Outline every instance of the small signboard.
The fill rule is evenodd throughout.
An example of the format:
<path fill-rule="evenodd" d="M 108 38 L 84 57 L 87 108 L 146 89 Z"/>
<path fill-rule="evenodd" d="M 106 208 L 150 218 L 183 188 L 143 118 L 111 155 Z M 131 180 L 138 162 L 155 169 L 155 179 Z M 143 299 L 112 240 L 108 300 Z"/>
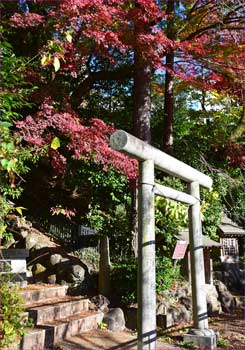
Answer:
<path fill-rule="evenodd" d="M 172 259 L 176 260 L 179 259 L 183 259 L 184 257 L 189 243 L 186 241 L 177 241 L 177 243 L 175 247 L 174 253 L 173 254 Z"/>
<path fill-rule="evenodd" d="M 96 230 L 92 229 L 91 228 L 80 225 L 79 224 L 78 233 L 79 235 L 84 236 L 95 235 L 97 233 Z"/>

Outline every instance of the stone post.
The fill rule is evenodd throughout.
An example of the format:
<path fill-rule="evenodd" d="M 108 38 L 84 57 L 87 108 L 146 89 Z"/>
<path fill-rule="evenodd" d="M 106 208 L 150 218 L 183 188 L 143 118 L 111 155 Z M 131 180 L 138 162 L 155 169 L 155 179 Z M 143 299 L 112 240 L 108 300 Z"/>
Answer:
<path fill-rule="evenodd" d="M 156 350 L 156 305 L 155 282 L 155 233 L 154 210 L 154 162 L 150 159 L 139 163 L 139 169 L 140 173 L 139 178 L 139 194 L 138 198 L 139 212 L 139 237 L 138 242 L 139 246 L 138 255 L 138 350 Z"/>
<path fill-rule="evenodd" d="M 216 334 L 210 329 L 208 329 L 208 321 L 207 306 L 205 286 L 205 281 L 204 258 L 203 253 L 202 230 L 201 224 L 200 201 L 198 200 L 197 202 L 189 207 L 189 241 L 190 247 L 191 269 L 192 302 L 193 312 L 194 328 L 184 335 L 184 340 L 187 341 L 192 342 L 204 349 L 212 350 L 216 348 Z M 198 182 L 193 182 L 188 185 L 190 194 L 200 200 L 200 187 Z"/>
<path fill-rule="evenodd" d="M 99 293 L 103 295 L 108 295 L 110 291 L 110 264 L 109 245 L 109 241 L 108 236 L 105 235 L 100 238 L 100 252 L 99 273 Z"/>

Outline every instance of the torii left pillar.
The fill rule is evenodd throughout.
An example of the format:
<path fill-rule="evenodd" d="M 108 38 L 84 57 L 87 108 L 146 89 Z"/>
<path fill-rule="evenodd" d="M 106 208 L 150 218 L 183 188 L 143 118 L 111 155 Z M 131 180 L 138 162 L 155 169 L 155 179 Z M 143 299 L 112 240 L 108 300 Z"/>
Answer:
<path fill-rule="evenodd" d="M 139 216 L 139 224 L 138 259 L 138 338 L 138 350 L 156 350 L 156 303 L 155 280 L 155 237 L 154 202 L 154 161 L 150 159 L 139 163 L 139 192 L 138 196 Z"/>

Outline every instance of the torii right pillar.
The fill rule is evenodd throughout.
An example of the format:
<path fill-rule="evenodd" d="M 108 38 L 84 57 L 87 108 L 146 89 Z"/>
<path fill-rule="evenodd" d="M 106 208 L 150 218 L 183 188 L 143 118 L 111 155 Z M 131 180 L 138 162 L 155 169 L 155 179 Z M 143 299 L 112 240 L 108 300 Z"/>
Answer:
<path fill-rule="evenodd" d="M 190 246 L 191 268 L 192 301 L 194 328 L 190 329 L 188 333 L 184 335 L 184 341 L 193 343 L 203 350 L 214 350 L 217 346 L 217 336 L 212 329 L 208 329 L 208 319 L 205 282 L 203 249 L 200 204 L 200 186 L 198 182 L 193 182 L 189 184 L 189 194 L 198 199 L 196 203 L 189 206 L 189 238 Z"/>

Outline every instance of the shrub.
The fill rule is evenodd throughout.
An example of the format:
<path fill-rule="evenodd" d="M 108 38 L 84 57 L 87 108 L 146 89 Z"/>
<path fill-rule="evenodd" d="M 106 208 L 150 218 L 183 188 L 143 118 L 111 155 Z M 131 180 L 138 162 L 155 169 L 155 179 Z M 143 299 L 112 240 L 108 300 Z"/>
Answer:
<path fill-rule="evenodd" d="M 137 301 L 137 263 L 133 260 L 119 263 L 113 265 L 111 280 L 113 290 L 116 291 L 116 295 L 120 297 L 121 301 L 126 304 L 133 303 Z M 169 289 L 174 285 L 176 281 L 180 279 L 180 274 L 179 267 L 172 267 L 172 260 L 169 258 L 161 256 L 156 256 L 156 290 L 158 294 L 165 290 Z"/>
<path fill-rule="evenodd" d="M 2 349 L 10 349 L 9 346 L 13 343 L 17 343 L 19 340 L 21 335 L 25 334 L 25 328 L 31 325 L 31 322 L 27 322 L 25 319 L 24 308 L 24 302 L 22 298 L 18 293 L 18 287 L 11 284 L 9 280 L 4 280 L 6 281 L 1 281 L 1 286 L 0 297 L 1 303 L 0 314 L 1 324 L 0 347 Z"/>

